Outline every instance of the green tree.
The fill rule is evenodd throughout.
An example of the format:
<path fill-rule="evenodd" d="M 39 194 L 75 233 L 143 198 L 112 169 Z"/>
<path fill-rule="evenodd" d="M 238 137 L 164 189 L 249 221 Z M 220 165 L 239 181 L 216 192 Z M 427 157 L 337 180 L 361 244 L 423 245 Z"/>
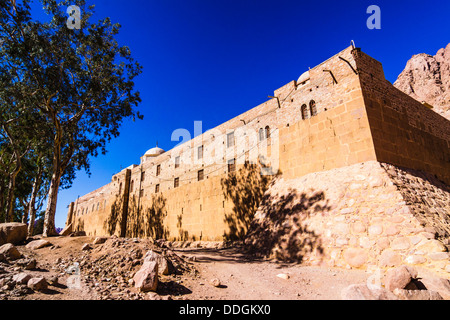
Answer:
<path fill-rule="evenodd" d="M 28 1 L 2 0 L 0 27 L 0 60 L 0 66 L 6 72 L 15 74 L 14 86 L 21 93 L 14 96 L 17 101 L 26 102 L 28 113 L 34 113 L 42 117 L 42 125 L 48 127 L 52 133 L 51 164 L 51 176 L 44 220 L 44 237 L 56 234 L 54 222 L 58 193 L 63 175 L 69 168 L 89 170 L 89 156 L 97 156 L 99 152 L 106 154 L 106 143 L 119 135 L 119 128 L 125 118 L 143 117 L 134 110 L 141 100 L 138 92 L 134 90 L 134 78 L 141 73 L 141 67 L 132 57 L 128 47 L 119 45 L 116 38 L 121 25 L 111 23 L 109 17 L 93 23 L 90 20 L 94 12 L 94 6 L 86 7 L 85 0 L 71 1 L 40 0 L 44 9 L 51 18 L 48 22 L 32 21 Z M 81 9 L 80 29 L 70 29 L 67 24 L 67 8 L 74 3 Z"/>

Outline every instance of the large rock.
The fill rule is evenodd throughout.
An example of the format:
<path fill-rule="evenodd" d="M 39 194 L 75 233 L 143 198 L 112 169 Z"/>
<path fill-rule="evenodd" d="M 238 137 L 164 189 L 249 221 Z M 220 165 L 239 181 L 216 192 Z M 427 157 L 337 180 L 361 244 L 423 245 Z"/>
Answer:
<path fill-rule="evenodd" d="M 64 228 L 59 234 L 61 236 L 69 236 L 72 232 L 72 224 L 70 224 Z"/>
<path fill-rule="evenodd" d="M 439 293 L 444 299 L 449 300 L 450 300 L 450 280 L 447 279 L 430 276 L 425 276 L 420 279 L 420 280 L 423 285 L 429 290 L 431 290 Z"/>
<path fill-rule="evenodd" d="M 157 291 L 158 281 L 158 265 L 156 261 L 145 261 L 140 270 L 137 272 L 133 278 L 134 282 L 136 288 L 143 292 L 153 291 Z"/>
<path fill-rule="evenodd" d="M 31 277 L 29 274 L 25 273 L 20 273 L 15 275 L 14 275 L 12 280 L 16 283 L 23 284 L 27 284 Z"/>
<path fill-rule="evenodd" d="M 48 241 L 44 239 L 40 239 L 42 240 L 36 240 L 31 242 L 26 245 L 27 248 L 30 249 L 34 250 L 43 248 L 49 246 L 53 245 Z"/>
<path fill-rule="evenodd" d="M 401 300 L 443 300 L 442 296 L 438 293 L 433 291 L 425 290 L 413 290 L 395 289 L 393 293 Z"/>
<path fill-rule="evenodd" d="M 157 263 L 158 264 L 158 268 L 159 274 L 168 275 L 169 273 L 169 264 L 167 259 L 163 256 L 162 255 L 157 253 L 152 250 L 149 250 L 144 257 L 144 263 L 153 261 Z"/>
<path fill-rule="evenodd" d="M 0 247 L 0 255 L 4 255 L 8 260 L 16 260 L 21 258 L 21 254 L 18 250 L 13 244 L 9 243 L 5 244 Z"/>
<path fill-rule="evenodd" d="M 366 284 L 355 284 L 349 286 L 345 288 L 341 291 L 341 296 L 342 300 L 398 300 L 398 297 L 384 288 L 373 289 L 369 289 Z"/>
<path fill-rule="evenodd" d="M 27 225 L 22 223 L 3 223 L 1 224 L 0 225 L 0 245 L 2 245 L 6 243 L 11 243 L 16 245 L 19 244 L 25 240 L 26 240 L 27 236 Z"/>
<path fill-rule="evenodd" d="M 388 270 L 384 279 L 385 288 L 390 291 L 394 291 L 396 289 L 402 289 L 406 288 L 413 278 L 417 277 L 417 271 L 413 268 L 402 265 L 402 266 Z"/>
<path fill-rule="evenodd" d="M 48 284 L 45 278 L 43 277 L 35 277 L 37 278 L 32 278 L 28 281 L 27 286 L 33 290 L 38 291 L 43 291 L 47 289 L 48 288 Z"/>

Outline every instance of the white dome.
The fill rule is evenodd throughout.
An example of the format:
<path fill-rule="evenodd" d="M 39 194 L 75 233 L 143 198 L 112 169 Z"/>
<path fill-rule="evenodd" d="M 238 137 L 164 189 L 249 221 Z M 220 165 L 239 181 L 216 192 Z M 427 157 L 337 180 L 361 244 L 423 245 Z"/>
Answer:
<path fill-rule="evenodd" d="M 298 84 L 302 83 L 310 79 L 310 75 L 309 71 L 304 72 L 302 75 L 301 75 L 297 81 Z"/>
<path fill-rule="evenodd" d="M 155 157 L 160 155 L 166 152 L 162 149 L 158 147 L 154 147 L 154 148 L 148 150 L 144 155 L 145 156 Z"/>

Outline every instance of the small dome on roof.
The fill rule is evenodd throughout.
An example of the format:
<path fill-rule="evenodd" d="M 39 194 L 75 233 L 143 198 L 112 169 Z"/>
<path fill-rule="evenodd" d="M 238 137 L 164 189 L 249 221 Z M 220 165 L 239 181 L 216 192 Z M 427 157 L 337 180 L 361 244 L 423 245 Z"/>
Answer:
<path fill-rule="evenodd" d="M 155 157 L 160 155 L 166 152 L 162 149 L 158 147 L 154 147 L 154 148 L 148 150 L 144 155 L 145 156 Z"/>
<path fill-rule="evenodd" d="M 301 75 L 297 81 L 298 84 L 302 83 L 310 79 L 310 75 L 309 71 L 304 72 L 302 75 Z"/>

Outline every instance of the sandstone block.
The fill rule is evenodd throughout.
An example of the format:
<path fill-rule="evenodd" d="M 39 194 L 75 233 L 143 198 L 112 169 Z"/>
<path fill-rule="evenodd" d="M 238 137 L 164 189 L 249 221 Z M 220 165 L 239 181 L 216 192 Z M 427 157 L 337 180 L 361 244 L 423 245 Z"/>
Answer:
<path fill-rule="evenodd" d="M 344 260 L 352 267 L 358 268 L 363 266 L 366 262 L 368 258 L 368 255 L 367 250 L 358 248 L 350 248 L 346 250 L 345 249 L 343 256 L 344 256 Z"/>
<path fill-rule="evenodd" d="M 394 239 L 391 244 L 391 248 L 394 250 L 405 250 L 411 247 L 411 243 L 408 237 L 400 237 Z"/>
<path fill-rule="evenodd" d="M 445 246 L 443 243 L 437 240 L 431 239 L 433 240 L 429 240 L 425 241 L 418 245 L 417 250 L 419 250 L 425 253 L 442 252 L 446 252 L 447 250 Z"/>
<path fill-rule="evenodd" d="M 385 250 L 381 253 L 379 262 L 380 266 L 385 267 L 394 267 L 400 265 L 402 262 L 402 257 L 398 254 L 395 252 L 391 250 Z"/>
<path fill-rule="evenodd" d="M 382 225 L 373 225 L 371 226 L 370 226 L 368 230 L 370 236 L 371 235 L 381 235 L 383 233 L 383 229 Z"/>

